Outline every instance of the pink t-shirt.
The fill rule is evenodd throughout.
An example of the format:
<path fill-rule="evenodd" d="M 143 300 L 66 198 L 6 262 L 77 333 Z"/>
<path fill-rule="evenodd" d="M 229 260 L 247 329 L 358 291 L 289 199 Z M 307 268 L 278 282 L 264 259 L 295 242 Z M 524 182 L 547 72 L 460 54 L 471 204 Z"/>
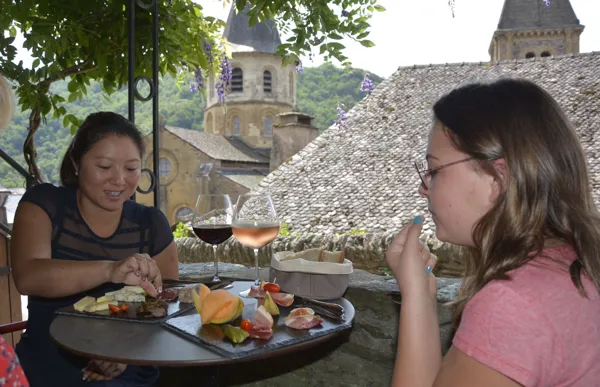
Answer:
<path fill-rule="evenodd" d="M 587 387 L 600 386 L 600 296 L 589 279 L 585 277 L 583 282 L 588 295 L 587 299 L 582 297 L 571 281 L 568 270 L 545 258 L 538 258 L 509 273 L 511 281 L 491 281 L 469 301 L 465 308 L 461 322 L 452 343 L 455 347 L 474 359 L 527 387 Z M 573 248 L 564 246 L 544 250 L 544 254 L 557 258 L 569 263 L 575 259 Z"/>

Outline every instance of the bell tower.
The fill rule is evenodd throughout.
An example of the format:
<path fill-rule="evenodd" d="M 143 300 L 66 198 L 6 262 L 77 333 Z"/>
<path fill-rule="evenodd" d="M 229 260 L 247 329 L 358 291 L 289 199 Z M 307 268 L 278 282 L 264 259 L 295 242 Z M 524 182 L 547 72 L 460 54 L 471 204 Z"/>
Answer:
<path fill-rule="evenodd" d="M 505 0 L 497 30 L 494 33 L 489 49 L 491 61 L 552 56 L 556 55 L 575 54 L 579 53 L 579 39 L 584 27 L 577 18 L 569 0 L 551 0 L 547 6 L 542 0 Z"/>
<path fill-rule="evenodd" d="M 281 42 L 278 30 L 272 20 L 249 27 L 249 18 L 246 14 L 252 6 L 248 2 L 243 12 L 237 13 L 233 2 L 224 32 L 224 37 L 230 45 L 232 54 L 231 63 L 232 73 L 231 88 L 225 102 L 228 108 L 224 109 L 215 90 L 216 78 L 210 75 L 207 85 L 207 105 L 204 115 L 204 128 L 205 132 L 230 136 L 240 136 L 249 144 L 260 148 L 270 147 L 272 143 L 273 127 L 278 114 L 292 111 L 296 103 L 296 87 L 297 75 L 294 64 L 282 68 L 282 57 L 276 54 L 277 47 Z"/>

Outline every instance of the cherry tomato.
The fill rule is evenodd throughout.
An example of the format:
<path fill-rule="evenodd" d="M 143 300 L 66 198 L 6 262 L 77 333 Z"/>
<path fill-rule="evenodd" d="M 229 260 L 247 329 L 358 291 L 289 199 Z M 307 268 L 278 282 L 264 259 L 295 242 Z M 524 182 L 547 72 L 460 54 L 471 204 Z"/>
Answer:
<path fill-rule="evenodd" d="M 247 332 L 249 332 L 252 330 L 253 326 L 252 322 L 249 321 L 251 320 L 245 319 L 241 321 L 240 328 Z"/>
<path fill-rule="evenodd" d="M 129 304 L 127 303 L 124 303 L 120 304 L 120 310 L 124 312 L 128 310 L 129 306 Z"/>
<path fill-rule="evenodd" d="M 280 287 L 278 284 L 274 283 L 268 283 L 264 285 L 264 290 L 269 292 L 270 293 L 277 293 L 280 291 Z"/>
<path fill-rule="evenodd" d="M 109 304 L 109 308 L 112 312 L 117 313 L 119 313 L 121 309 L 117 306 L 115 305 Z"/>

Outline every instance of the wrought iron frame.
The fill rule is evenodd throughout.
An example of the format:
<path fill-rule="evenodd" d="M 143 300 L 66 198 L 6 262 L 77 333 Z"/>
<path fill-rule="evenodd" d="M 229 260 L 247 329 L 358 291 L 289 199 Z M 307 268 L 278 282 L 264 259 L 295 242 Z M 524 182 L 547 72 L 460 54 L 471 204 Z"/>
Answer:
<path fill-rule="evenodd" d="M 159 0 L 129 0 L 128 9 L 128 25 L 129 30 L 128 37 L 128 117 L 131 122 L 135 124 L 135 99 L 145 102 L 152 100 L 152 115 L 153 157 L 152 170 L 143 167 L 142 172 L 148 173 L 150 180 L 150 186 L 146 191 L 138 187 L 137 191 L 143 194 L 154 193 L 154 206 L 160 208 L 159 177 L 159 154 L 160 150 L 159 123 L 159 78 L 158 74 L 159 62 Z M 153 59 L 152 70 L 152 77 L 142 76 L 135 77 L 135 23 L 136 7 L 140 7 L 144 11 L 152 12 L 153 16 L 152 29 L 152 55 Z M 144 80 L 150 87 L 150 91 L 146 97 L 142 96 L 138 90 L 138 85 Z"/>

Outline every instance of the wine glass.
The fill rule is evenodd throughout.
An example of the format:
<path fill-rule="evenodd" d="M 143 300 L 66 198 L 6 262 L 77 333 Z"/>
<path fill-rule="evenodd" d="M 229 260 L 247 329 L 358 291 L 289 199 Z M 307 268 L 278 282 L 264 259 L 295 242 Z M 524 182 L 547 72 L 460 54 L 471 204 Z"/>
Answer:
<path fill-rule="evenodd" d="M 197 237 L 203 241 L 213 246 L 215 273 L 212 282 L 220 282 L 218 266 L 217 246 L 224 242 L 232 236 L 232 228 L 233 206 L 230 198 L 228 194 L 212 195 L 206 195 L 200 194 L 197 199 L 192 224 L 193 230 Z"/>
<path fill-rule="evenodd" d="M 255 286 L 260 286 L 258 255 L 260 249 L 273 241 L 278 235 L 280 228 L 280 222 L 277 217 L 276 210 L 270 195 L 265 193 L 260 194 L 251 193 L 240 195 L 235 206 L 232 224 L 232 231 L 234 236 L 241 244 L 254 250 L 256 271 Z"/>

